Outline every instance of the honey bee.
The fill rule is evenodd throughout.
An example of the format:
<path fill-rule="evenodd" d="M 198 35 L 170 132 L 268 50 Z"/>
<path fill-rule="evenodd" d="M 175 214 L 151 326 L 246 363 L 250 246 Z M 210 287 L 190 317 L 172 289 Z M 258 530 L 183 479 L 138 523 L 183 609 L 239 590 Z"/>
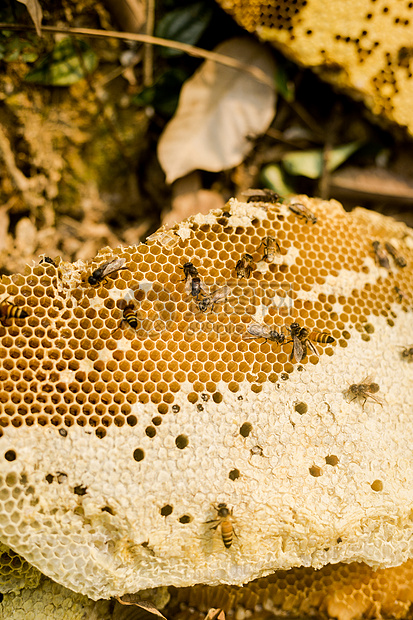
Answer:
<path fill-rule="evenodd" d="M 390 269 L 390 264 L 389 259 L 387 255 L 383 249 L 382 250 L 381 243 L 378 241 L 373 241 L 372 243 L 375 254 L 376 263 L 383 267 L 387 269 Z"/>
<path fill-rule="evenodd" d="M 123 312 L 123 317 L 119 325 L 112 333 L 116 332 L 117 330 L 128 326 L 129 325 L 132 329 L 136 330 L 138 323 L 137 312 L 134 301 L 132 300 L 124 307 Z"/>
<path fill-rule="evenodd" d="M 218 507 L 214 507 L 217 512 L 217 518 L 206 522 L 209 523 L 216 523 L 216 525 L 212 526 L 211 529 L 216 530 L 219 526 L 221 530 L 221 534 L 224 546 L 228 549 L 231 547 L 233 540 L 234 534 L 234 530 L 231 517 L 233 513 L 233 509 L 228 509 L 226 503 L 219 503 Z"/>
<path fill-rule="evenodd" d="M 43 256 L 39 262 L 39 264 L 46 263 L 51 265 L 55 267 L 57 266 L 53 259 L 47 256 Z"/>
<path fill-rule="evenodd" d="M 178 267 L 184 271 L 184 276 L 185 276 L 184 280 L 187 282 L 188 278 L 193 278 L 198 276 L 198 271 L 196 267 L 194 266 L 192 262 L 186 262 L 182 267 Z"/>
<path fill-rule="evenodd" d="M 268 237 L 263 238 L 259 247 L 258 245 L 257 251 L 262 245 L 264 248 L 263 260 L 269 263 L 275 259 L 277 253 L 280 253 L 281 250 L 277 240 L 270 236 L 266 236 Z"/>
<path fill-rule="evenodd" d="M 20 307 L 13 304 L 7 301 L 8 298 L 5 298 L 0 304 L 0 321 L 4 327 L 6 321 L 10 319 L 23 319 L 28 317 L 28 313 Z"/>
<path fill-rule="evenodd" d="M 368 376 L 357 384 L 351 384 L 345 394 L 348 397 L 352 396 L 349 402 L 351 402 L 356 399 L 360 398 L 364 399 L 362 405 L 363 410 L 368 397 L 382 406 L 383 400 L 379 397 L 375 395 L 380 389 L 379 385 L 373 381 L 372 376 Z"/>
<path fill-rule="evenodd" d="M 293 348 L 290 356 L 290 360 L 296 359 L 299 362 L 306 357 L 308 345 L 318 357 L 318 353 L 313 343 L 314 342 L 323 344 L 335 342 L 335 340 L 329 333 L 325 332 L 309 331 L 306 327 L 301 327 L 296 321 L 288 327 L 292 340 L 288 341 L 293 343 Z"/>
<path fill-rule="evenodd" d="M 306 328 L 300 326 L 297 322 L 293 322 L 288 328 L 291 336 L 291 340 L 286 342 L 293 342 L 293 347 L 290 356 L 290 360 L 296 359 L 297 362 L 299 362 L 306 357 L 307 353 L 307 344 L 317 355 L 317 352 L 314 346 L 309 339 L 310 331 Z"/>
<path fill-rule="evenodd" d="M 397 286 L 395 286 L 394 289 L 397 294 L 398 297 L 397 298 L 398 302 L 401 303 L 405 300 L 406 296 L 405 292 Z"/>
<path fill-rule="evenodd" d="M 246 253 L 247 254 L 242 255 L 241 259 L 237 262 L 235 267 L 237 278 L 249 278 L 255 266 L 253 262 L 253 258 L 250 254 Z"/>
<path fill-rule="evenodd" d="M 189 289 L 191 294 L 197 302 L 200 294 L 203 292 L 202 287 L 202 283 L 197 269 L 192 262 L 187 262 L 179 269 L 183 269 L 185 278 L 184 279 L 185 283 L 189 281 Z"/>
<path fill-rule="evenodd" d="M 118 271 L 122 269 L 126 261 L 126 258 L 117 258 L 110 261 L 104 263 L 99 267 L 95 270 L 92 273 L 88 278 L 89 285 L 95 286 L 105 280 L 106 280 L 109 275 Z"/>
<path fill-rule="evenodd" d="M 401 352 L 401 357 L 409 362 L 412 362 L 413 360 L 413 345 L 409 345 L 406 347 L 399 347 L 403 349 Z"/>
<path fill-rule="evenodd" d="M 391 243 L 387 242 L 385 244 L 385 248 L 386 250 L 392 257 L 397 266 L 402 268 L 406 266 L 407 262 L 405 258 L 401 255 L 400 255 L 396 249 Z"/>
<path fill-rule="evenodd" d="M 205 313 L 209 306 L 211 306 L 211 311 L 213 311 L 214 305 L 223 301 L 227 298 L 231 291 L 230 287 L 226 285 L 222 286 L 224 287 L 219 288 L 209 295 L 205 296 L 198 301 L 198 309 Z"/>
<path fill-rule="evenodd" d="M 309 335 L 308 337 L 311 341 L 323 344 L 329 343 L 328 344 L 335 342 L 335 338 L 330 334 L 326 332 L 322 332 L 312 331 Z"/>
<path fill-rule="evenodd" d="M 196 298 L 194 300 L 198 301 L 199 294 L 202 293 L 202 285 L 201 280 L 198 276 L 191 278 L 191 295 Z"/>
<path fill-rule="evenodd" d="M 247 326 L 247 332 L 251 335 L 247 336 L 244 333 L 243 339 L 246 340 L 262 338 L 265 338 L 266 342 L 268 340 L 280 344 L 284 343 L 285 339 L 285 335 L 274 330 L 269 327 L 269 326 L 253 322 Z"/>
<path fill-rule="evenodd" d="M 307 224 L 309 220 L 314 225 L 317 221 L 317 217 L 304 205 L 300 203 L 291 203 L 288 208 L 296 215 L 305 219 Z"/>
<path fill-rule="evenodd" d="M 268 188 L 262 189 L 249 189 L 243 192 L 242 191 L 242 195 L 247 197 L 247 203 L 254 202 L 258 202 L 277 203 L 279 196 L 276 192 Z"/>

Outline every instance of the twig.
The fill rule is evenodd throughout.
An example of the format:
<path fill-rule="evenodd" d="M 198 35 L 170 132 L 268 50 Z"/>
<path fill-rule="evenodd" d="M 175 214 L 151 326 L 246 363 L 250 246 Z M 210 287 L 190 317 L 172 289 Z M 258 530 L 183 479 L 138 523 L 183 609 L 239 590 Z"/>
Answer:
<path fill-rule="evenodd" d="M 158 37 L 143 34 L 127 33 L 122 33 L 115 31 L 105 31 L 96 29 L 78 28 L 68 28 L 49 26 L 42 26 L 42 32 L 60 33 L 74 35 L 93 37 L 114 38 L 122 40 L 130 40 L 179 50 L 192 56 L 208 60 L 248 73 L 258 81 L 274 89 L 274 81 L 270 78 L 259 68 L 249 64 L 241 62 L 234 58 L 221 54 L 202 49 L 191 45 Z M 0 21 L 0 30 L 15 31 L 35 30 L 35 26 L 19 24 L 11 24 Z"/>
<path fill-rule="evenodd" d="M 153 83 L 153 45 L 150 43 L 146 43 L 144 46 L 143 75 L 143 82 L 145 87 L 150 87 Z M 147 0 L 146 32 L 147 35 L 153 35 L 154 30 L 155 16 L 155 0 Z"/>

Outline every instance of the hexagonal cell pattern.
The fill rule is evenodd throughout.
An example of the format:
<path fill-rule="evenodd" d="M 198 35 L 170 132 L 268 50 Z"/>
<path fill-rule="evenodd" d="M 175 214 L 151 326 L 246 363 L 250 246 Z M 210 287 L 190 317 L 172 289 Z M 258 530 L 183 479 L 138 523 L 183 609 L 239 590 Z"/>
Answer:
<path fill-rule="evenodd" d="M 24 310 L 28 317 L 5 319 L 0 327 L 0 434 L 5 426 L 53 425 L 64 434 L 73 425 L 88 426 L 103 439 L 109 426 L 137 425 L 134 403 L 153 403 L 156 413 L 145 429 L 146 436 L 154 438 L 165 414 L 173 410 L 174 396 L 185 381 L 191 384 L 190 402 L 201 402 L 202 396 L 217 398 L 222 383 L 236 394 L 240 382 L 249 381 L 252 391 L 259 392 L 263 383 L 285 380 L 297 367 L 288 326 L 295 321 L 312 332 L 317 355 L 334 356 L 334 347 L 347 347 L 350 327 L 355 327 L 368 341 L 372 329 L 367 317 L 372 314 L 392 320 L 392 304 L 397 303 L 405 312 L 412 303 L 412 288 L 406 273 L 394 264 L 373 284 L 369 283 L 367 259 L 374 260 L 373 239 L 384 235 L 380 229 L 361 236 L 357 219 L 317 212 L 318 222 L 314 225 L 279 205 L 257 208 L 250 224 L 239 225 L 229 211 L 218 211 L 205 223 L 192 222 L 189 238 L 181 239 L 173 228 L 163 242 L 160 233 L 145 244 L 118 253 L 125 259 L 125 267 L 110 274 L 108 278 L 94 287 L 87 282 L 91 272 L 104 262 L 104 255 L 82 271 L 75 285 L 65 279 L 64 267 L 44 263 L 28 268 L 24 275 L 1 278 L 0 299 L 13 299 L 4 305 Z M 230 293 L 203 312 L 191 292 L 190 279 L 185 282 L 183 264 L 190 261 L 198 271 L 202 284 L 201 300 L 226 285 Z M 344 295 L 329 294 L 328 280 L 337 277 L 342 269 L 365 278 L 365 285 Z M 259 317 L 266 329 L 285 333 L 285 344 L 279 345 L 267 339 L 249 337 L 248 326 Z M 254 270 L 249 278 L 236 278 L 235 266 L 245 252 L 253 256 Z M 276 237 L 280 250 L 272 263 L 265 262 L 262 241 L 266 236 Z M 315 352 L 308 346 L 308 352 L 299 365 L 318 364 Z M 326 344 L 315 341 L 321 331 L 331 335 L 335 342 Z M 398 240 L 407 261 L 412 260 L 412 252 Z M 176 445 L 183 450 L 186 444 L 183 436 L 177 436 Z M 134 326 L 125 319 L 129 305 Z"/>
<path fill-rule="evenodd" d="M 291 557 L 310 554 L 321 565 L 340 556 L 341 548 L 358 545 L 340 521 L 333 542 L 327 536 L 337 506 L 353 515 L 356 504 L 362 514 L 394 504 L 411 473 L 404 443 L 399 441 L 389 459 L 377 442 L 393 440 L 386 432 L 363 444 L 360 469 L 354 469 L 348 459 L 359 447 L 357 433 L 395 426 L 394 437 L 410 438 L 411 422 L 401 390 L 392 396 L 392 407 L 346 403 L 344 377 L 353 355 L 366 355 L 359 367 L 373 367 L 378 356 L 384 359 L 376 380 L 393 390 L 396 374 L 413 369 L 395 341 L 386 357 L 391 333 L 407 334 L 413 300 L 413 240 L 406 226 L 363 210 L 345 213 L 340 204 L 299 196 L 293 201 L 312 211 L 314 217 L 304 218 L 283 204 L 228 202 L 224 209 L 199 216 L 151 236 L 145 244 L 113 251 L 105 249 L 90 264 L 44 263 L 28 267 L 23 275 L 2 276 L 0 287 L 0 530 L 3 541 L 51 578 L 95 598 L 175 583 L 187 586 L 193 561 L 204 582 L 213 583 L 221 570 L 232 579 L 233 566 L 248 566 L 250 580 L 271 568 L 286 568 L 279 526 L 274 520 L 273 502 L 280 506 L 280 524 L 297 498 L 302 516 L 307 514 L 301 503 L 321 506 L 328 528 L 307 537 L 312 551 L 302 551 L 304 537 L 284 544 L 297 545 Z M 222 529 L 212 530 L 209 525 L 222 501 L 233 511 L 235 535 L 230 549 L 223 545 Z M 372 241 L 391 242 L 409 265 L 403 268 L 389 255 L 389 269 L 378 265 Z M 389 547 L 400 562 L 405 561 L 410 533 L 406 525 L 403 541 Z M 246 253 L 252 256 L 251 272 L 241 278 L 236 267 Z M 103 279 L 91 286 L 89 276 L 101 268 Z M 269 237 L 278 243 L 272 256 L 268 255 Z M 259 542 L 252 542 L 250 530 L 258 513 L 255 534 Z M 360 553 L 377 547 L 362 540 Z M 305 526 L 320 528 L 318 516 Z M 247 582 L 244 573 L 230 583 Z M 393 459 L 397 460 L 398 476 L 392 474 Z"/>
<path fill-rule="evenodd" d="M 413 122 L 410 110 L 413 96 L 413 52 L 410 42 L 413 19 L 413 3 L 408 1 L 388 0 L 361 0 L 357 2 L 357 9 L 348 6 L 339 0 L 325 3 L 321 0 L 266 0 L 259 2 L 251 2 L 244 0 L 219 0 L 220 4 L 248 31 L 257 33 L 263 40 L 270 41 L 279 46 L 284 53 L 300 63 L 312 67 L 326 80 L 336 84 L 353 94 L 357 91 L 363 95 L 367 106 L 376 114 L 385 116 L 407 127 L 413 134 Z M 323 28 L 325 23 L 329 23 L 329 29 Z"/>
<path fill-rule="evenodd" d="M 289 617 L 309 617 L 315 614 L 319 617 L 339 618 L 339 620 L 364 617 L 379 618 L 384 617 L 401 618 L 406 617 L 411 604 L 413 572 L 413 561 L 409 561 L 399 567 L 375 571 L 362 563 L 328 565 L 317 571 L 311 568 L 293 568 L 288 571 L 278 571 L 265 578 L 258 579 L 242 587 L 224 586 L 213 587 L 199 586 L 175 590 L 172 604 L 166 612 L 181 620 L 200 620 L 210 608 L 221 608 L 226 612 L 249 613 L 253 610 L 253 617 L 268 618 L 272 611 L 276 617 L 281 613 Z"/>

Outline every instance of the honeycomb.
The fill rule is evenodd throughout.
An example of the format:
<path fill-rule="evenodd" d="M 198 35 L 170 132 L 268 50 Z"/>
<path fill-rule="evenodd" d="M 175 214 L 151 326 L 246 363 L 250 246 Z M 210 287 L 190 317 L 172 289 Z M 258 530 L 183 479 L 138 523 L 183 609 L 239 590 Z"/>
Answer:
<path fill-rule="evenodd" d="M 95 602 L 80 594 L 75 594 L 71 591 L 47 579 L 43 579 L 40 585 L 34 590 L 27 588 L 6 596 L 0 604 L 0 617 L 5 620 L 85 620 L 89 618 L 99 620 L 109 620 L 113 617 L 110 613 L 110 601 L 101 601 Z"/>
<path fill-rule="evenodd" d="M 284 54 L 298 63 L 312 68 L 324 79 L 343 89 L 356 98 L 362 97 L 373 113 L 406 127 L 413 135 L 413 50 L 411 42 L 413 31 L 413 2 L 405 0 L 355 0 L 349 3 L 338 0 L 327 2 L 323 0 L 218 0 L 222 7 L 234 17 L 238 23 L 250 32 L 255 32 L 260 38 L 277 46 Z"/>
<path fill-rule="evenodd" d="M 341 620 L 352 620 L 356 618 L 402 618 L 406 616 L 413 600 L 413 562 L 409 561 L 399 567 L 374 571 L 363 563 L 328 565 L 317 571 L 311 568 L 293 568 L 288 571 L 278 571 L 267 577 L 256 580 L 240 588 L 232 586 L 199 586 L 177 589 L 173 593 L 174 607 L 170 608 L 170 616 L 176 620 L 197 620 L 205 617 L 205 613 L 212 607 L 221 608 L 226 612 L 239 609 L 254 610 L 253 618 L 269 618 L 268 611 L 279 616 L 280 609 L 290 617 L 307 617 L 317 613 L 317 617 L 337 618 Z"/>
<path fill-rule="evenodd" d="M 0 593 L 3 593 L 21 590 L 23 588 L 36 588 L 40 583 L 41 573 L 32 566 L 23 558 L 4 545 L 0 543 Z"/>
<path fill-rule="evenodd" d="M 278 571 L 300 566 L 318 569 L 328 564 L 364 562 L 374 569 L 397 566 L 413 557 L 412 381 L 413 366 L 401 352 L 411 343 L 413 288 L 413 234 L 406 225 L 359 208 L 347 214 L 339 203 L 300 196 L 291 199 L 315 215 L 309 219 L 291 211 L 288 204 L 241 203 L 231 198 L 223 210 L 197 215 L 168 230 L 162 229 L 139 246 L 103 251 L 90 263 L 43 262 L 27 267 L 24 273 L 1 277 L 0 292 L 0 540 L 51 579 L 94 600 L 161 586 L 240 585 Z M 379 387 L 380 402 L 347 398 L 349 385 L 366 383 L 369 375 Z M 390 242 L 408 263 L 401 268 L 391 256 L 389 268 L 380 266 L 372 241 Z M 224 546 L 221 525 L 213 529 L 219 503 L 227 504 L 234 534 L 228 547 Z M 299 343 L 289 337 L 292 322 L 308 332 L 304 354 L 298 357 Z M 237 277 L 235 266 L 247 252 L 253 259 L 248 277 Z M 284 341 L 252 336 L 251 324 L 259 325 L 265 334 L 284 334 Z M 195 277 L 188 277 L 183 268 L 190 261 L 199 275 L 200 292 L 193 296 Z M 97 270 L 110 272 L 92 287 L 88 279 Z M 208 299 L 204 312 L 199 301 Z"/>

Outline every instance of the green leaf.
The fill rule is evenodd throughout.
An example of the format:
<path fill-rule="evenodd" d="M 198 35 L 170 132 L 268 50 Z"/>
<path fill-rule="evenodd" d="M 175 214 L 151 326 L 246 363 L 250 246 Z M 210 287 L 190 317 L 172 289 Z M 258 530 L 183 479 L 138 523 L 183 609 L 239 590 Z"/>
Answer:
<path fill-rule="evenodd" d="M 288 74 L 284 65 L 278 62 L 275 77 L 275 81 L 277 92 L 288 102 L 294 101 L 295 97 L 295 86 L 294 82 L 290 79 Z"/>
<path fill-rule="evenodd" d="M 196 44 L 209 24 L 212 16 L 213 10 L 211 6 L 204 2 L 198 2 L 191 5 L 173 10 L 167 13 L 158 23 L 156 29 L 156 35 L 160 37 L 192 45 Z M 164 48 L 161 52 L 163 56 L 169 57 L 182 55 L 184 53 L 179 50 Z"/>
<path fill-rule="evenodd" d="M 261 179 L 265 187 L 269 188 L 273 190 L 278 193 L 280 197 L 286 196 L 294 193 L 294 188 L 289 185 L 285 178 L 285 174 L 280 165 L 276 164 L 271 164 L 264 167 L 261 172 Z"/>
<path fill-rule="evenodd" d="M 55 45 L 54 50 L 37 63 L 30 72 L 26 75 L 25 80 L 29 82 L 45 85 L 60 86 L 69 86 L 79 81 L 96 68 L 97 64 L 97 57 L 88 44 L 79 39 L 65 38 Z"/>
<path fill-rule="evenodd" d="M 299 151 L 286 153 L 282 158 L 282 162 L 285 169 L 289 174 L 304 176 L 313 179 L 319 178 L 322 174 L 323 162 L 323 152 L 320 148 L 315 150 Z M 328 171 L 333 171 L 345 161 L 357 150 L 362 146 L 363 141 L 356 141 L 336 147 L 330 151 L 327 167 Z"/>
<path fill-rule="evenodd" d="M 36 44 L 30 34 L 27 35 L 28 38 L 23 39 L 19 34 L 9 31 L 2 31 L 0 34 L 3 38 L 0 44 L 0 58 L 8 62 L 33 62 L 38 59 L 39 54 L 36 48 Z"/>
<path fill-rule="evenodd" d="M 189 76 L 189 73 L 181 69 L 175 68 L 167 71 L 158 79 L 154 85 L 143 90 L 132 98 L 132 103 L 139 106 L 145 106 L 152 105 L 159 114 L 166 117 L 171 117 L 174 113 L 178 104 L 180 92 L 182 85 Z"/>

